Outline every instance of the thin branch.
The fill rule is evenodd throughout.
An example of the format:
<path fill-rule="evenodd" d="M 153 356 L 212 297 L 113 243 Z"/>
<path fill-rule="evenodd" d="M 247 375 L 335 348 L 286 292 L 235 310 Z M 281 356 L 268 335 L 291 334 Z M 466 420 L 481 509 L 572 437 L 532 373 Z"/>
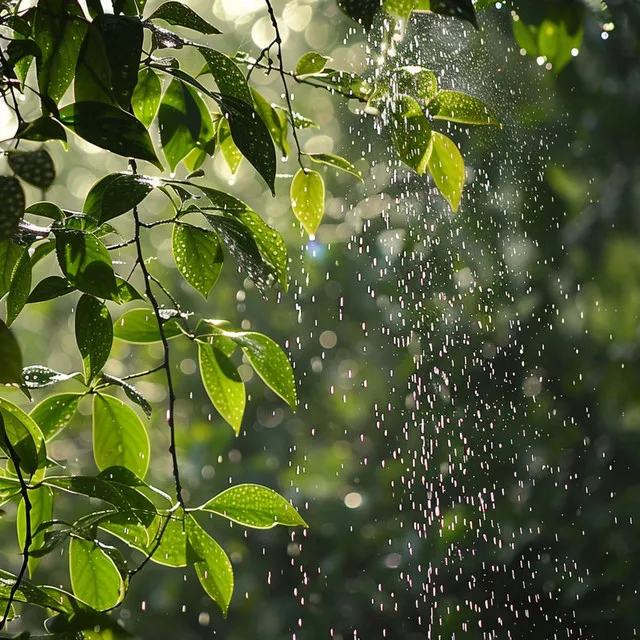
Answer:
<path fill-rule="evenodd" d="M 136 568 L 129 571 L 128 574 L 130 579 L 144 568 L 148 562 L 152 560 L 153 556 L 159 547 L 161 543 L 164 533 L 172 517 L 173 511 L 180 505 L 176 504 L 169 512 L 161 528 L 157 534 L 152 547 L 144 559 Z M 159 517 L 161 517 L 159 513 Z"/>
<path fill-rule="evenodd" d="M 24 501 L 25 509 L 25 526 L 26 530 L 25 539 L 22 552 L 23 558 L 20 569 L 13 584 L 9 595 L 4 613 L 0 622 L 0 631 L 4 628 L 8 619 L 15 596 L 20 586 L 28 568 L 29 550 L 32 543 L 31 522 L 31 515 L 32 505 L 28 493 L 28 486 L 24 479 L 20 465 L 20 457 L 5 432 L 5 443 L 10 457 L 20 484 L 20 493 Z"/>
<path fill-rule="evenodd" d="M 162 283 L 159 279 L 151 274 L 149 274 L 150 279 L 154 282 L 170 301 L 172 303 L 176 310 L 180 310 L 179 304 L 175 298 Z"/>
<path fill-rule="evenodd" d="M 284 66 L 282 50 L 282 41 L 279 28 L 271 2 L 271 0 L 265 0 L 272 25 L 275 32 L 276 53 L 279 65 L 279 74 L 283 85 L 287 107 L 292 126 L 292 133 L 297 149 L 298 163 L 305 173 L 307 171 L 302 162 L 302 152 L 300 143 L 295 125 L 293 113 L 293 108 L 287 84 L 286 74 L 283 72 Z"/>
<path fill-rule="evenodd" d="M 155 367 L 141 372 L 126 375 L 119 379 L 125 381 L 138 378 L 147 376 L 152 374 L 165 368 L 163 362 Z"/>
<path fill-rule="evenodd" d="M 255 68 L 257 68 L 262 59 L 266 57 L 268 64 L 268 69 L 267 73 L 269 73 L 273 66 L 273 62 L 270 57 L 270 51 L 272 46 L 277 43 L 274 38 L 267 46 L 262 49 L 255 62 L 249 69 L 247 76 L 247 82 L 249 81 L 251 74 Z"/>
<path fill-rule="evenodd" d="M 135 243 L 135 238 L 131 238 L 131 239 L 117 244 L 106 246 L 106 249 L 110 251 L 120 249 L 128 246 Z"/>
<path fill-rule="evenodd" d="M 151 286 L 152 277 L 149 272 L 144 261 L 141 240 L 141 231 L 142 227 L 139 216 L 137 206 L 133 208 L 134 232 L 136 242 L 137 260 L 140 265 L 144 281 L 146 295 L 152 306 L 157 322 L 164 353 L 163 368 L 165 372 L 169 399 L 166 420 L 169 427 L 170 437 L 170 444 L 169 451 L 171 455 L 177 502 L 181 505 L 185 506 L 180 479 L 176 445 L 174 416 L 176 398 L 171 375 L 169 343 L 164 328 L 164 322 L 160 314 L 160 308 Z M 130 160 L 130 165 L 133 173 L 137 174 L 137 166 L 135 160 Z"/>

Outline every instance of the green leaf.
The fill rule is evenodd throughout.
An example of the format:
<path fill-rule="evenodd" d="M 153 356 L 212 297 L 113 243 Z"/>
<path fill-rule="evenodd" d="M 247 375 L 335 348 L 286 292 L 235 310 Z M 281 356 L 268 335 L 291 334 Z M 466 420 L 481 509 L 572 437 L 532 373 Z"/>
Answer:
<path fill-rule="evenodd" d="M 45 534 L 44 530 L 37 531 L 42 523 L 49 521 L 53 518 L 53 492 L 48 486 L 41 486 L 30 490 L 28 494 L 31 505 L 30 520 L 32 539 L 30 550 L 35 550 L 42 546 L 44 542 Z M 27 527 L 24 500 L 21 500 L 18 506 L 16 518 L 17 535 L 19 547 L 23 549 L 25 544 Z M 28 570 L 31 578 L 39 560 L 37 557 L 29 557 L 28 562 Z"/>
<path fill-rule="evenodd" d="M 382 4 L 382 0 L 338 0 L 337 4 L 342 11 L 353 20 L 363 26 L 368 31 L 371 27 L 375 13 L 379 10 Z"/>
<path fill-rule="evenodd" d="M 72 588 L 75 595 L 95 609 L 104 611 L 117 605 L 124 596 L 124 583 L 115 563 L 105 551 L 102 546 L 93 541 L 72 537 L 69 548 L 69 569 Z"/>
<path fill-rule="evenodd" d="M 0 201 L 3 205 L 0 209 L 0 241 L 7 239 L 18 229 L 18 223 L 24 215 L 25 209 L 25 195 L 19 180 L 12 176 L 0 176 Z"/>
<path fill-rule="evenodd" d="M 465 170 L 464 161 L 455 143 L 449 137 L 437 132 L 433 132 L 430 146 L 432 147 L 429 158 L 428 167 L 436 185 L 444 197 L 452 207 L 453 211 L 457 211 L 465 181 Z"/>
<path fill-rule="evenodd" d="M 76 290 L 74 286 L 68 283 L 66 279 L 58 276 L 49 276 L 38 283 L 34 288 L 27 299 L 28 304 L 46 301 L 60 297 Z"/>
<path fill-rule="evenodd" d="M 207 71 L 211 73 L 218 87 L 220 93 L 252 105 L 253 103 L 251 92 L 248 86 L 245 76 L 233 60 L 221 52 L 210 48 L 200 46 L 198 50 L 205 60 Z"/>
<path fill-rule="evenodd" d="M 263 486 L 254 484 L 242 484 L 230 488 L 217 495 L 199 508 L 200 510 L 212 512 L 249 527 L 261 529 L 271 528 L 279 524 L 287 526 L 308 526 L 293 506 L 285 499 L 273 490 Z"/>
<path fill-rule="evenodd" d="M 102 373 L 102 381 L 110 384 L 114 384 L 122 388 L 128 398 L 140 406 L 147 417 L 151 417 L 152 409 L 148 401 L 137 391 L 135 387 L 124 380 Z"/>
<path fill-rule="evenodd" d="M 198 342 L 198 355 L 200 374 L 205 390 L 216 410 L 227 423 L 231 425 L 235 432 L 239 435 L 246 402 L 245 388 L 234 364 L 221 350 L 210 344 Z"/>
<path fill-rule="evenodd" d="M 132 115 L 116 107 L 98 102 L 77 102 L 64 107 L 60 112 L 60 121 L 75 133 L 89 142 L 99 147 L 128 158 L 132 157 L 150 162 L 162 171 L 162 165 L 156 155 L 146 127 Z"/>
<path fill-rule="evenodd" d="M 155 118 L 160 103 L 162 90 L 161 83 L 157 73 L 152 68 L 148 67 L 139 71 L 138 80 L 132 96 L 132 105 L 135 116 L 148 128 Z"/>
<path fill-rule="evenodd" d="M 57 221 L 64 221 L 65 217 L 65 213 L 59 206 L 52 202 L 41 201 L 32 204 L 27 207 L 26 212 L 31 214 L 48 218 Z"/>
<path fill-rule="evenodd" d="M 43 142 L 53 140 L 60 140 L 66 149 L 67 135 L 63 126 L 56 120 L 47 116 L 43 116 L 30 122 L 22 123 L 19 127 L 15 137 L 21 139 L 39 142 Z"/>
<path fill-rule="evenodd" d="M 29 415 L 39 426 L 47 442 L 56 437 L 62 430 L 66 428 L 77 411 L 78 405 L 84 394 L 74 393 L 67 393 L 47 397 L 32 410 Z"/>
<path fill-rule="evenodd" d="M 21 487 L 18 479 L 0 476 L 0 507 L 13 498 L 20 495 L 21 491 Z"/>
<path fill-rule="evenodd" d="M 307 155 L 313 162 L 325 164 L 339 170 L 350 174 L 363 181 L 362 173 L 349 161 L 337 155 L 325 153 L 308 153 Z"/>
<path fill-rule="evenodd" d="M 111 85 L 117 101 L 122 109 L 129 111 L 131 107 L 132 95 L 137 82 L 143 43 L 143 28 L 140 19 L 136 16 L 128 16 L 103 14 L 94 21 L 100 29 L 111 69 Z"/>
<path fill-rule="evenodd" d="M 208 231 L 186 224 L 176 224 L 173 229 L 172 238 L 172 245 L 173 255 L 178 269 L 187 282 L 203 295 L 206 299 L 217 280 L 221 271 L 223 262 L 223 255 L 219 238 L 215 232 Z"/>
<path fill-rule="evenodd" d="M 129 310 L 114 322 L 114 335 L 116 338 L 126 342 L 140 344 L 145 344 L 162 341 L 160 335 L 156 318 L 152 310 L 145 308 Z M 175 320 L 170 319 L 165 321 L 163 326 L 165 334 L 168 339 L 175 337 L 183 333 Z"/>
<path fill-rule="evenodd" d="M 19 602 L 28 603 L 39 607 L 56 611 L 64 611 L 66 606 L 58 601 L 58 600 L 47 593 L 44 588 L 33 586 L 28 580 L 24 579 L 18 582 L 15 588 L 14 601 Z M 6 602 L 16 583 L 16 576 L 5 571 L 0 570 L 0 599 Z"/>
<path fill-rule="evenodd" d="M 103 244 L 94 235 L 76 230 L 56 230 L 56 250 L 59 264 L 69 283 L 82 291 L 102 298 L 117 299 L 118 293 L 118 288 L 109 253 Z"/>
<path fill-rule="evenodd" d="M 142 202 L 155 186 L 150 178 L 129 173 L 112 173 L 102 178 L 92 186 L 85 200 L 83 207 L 83 212 L 95 221 L 98 226 L 129 211 Z"/>
<path fill-rule="evenodd" d="M 35 389 L 44 388 L 57 383 L 80 377 L 80 373 L 64 374 L 56 371 L 47 367 L 40 365 L 34 365 L 23 368 L 23 372 L 24 386 L 30 389 Z"/>
<path fill-rule="evenodd" d="M 431 71 L 425 68 L 418 66 L 405 66 L 395 69 L 392 73 L 392 80 L 395 84 L 395 94 L 406 94 L 414 98 L 428 102 L 435 96 L 438 90 L 437 76 Z"/>
<path fill-rule="evenodd" d="M 226 119 L 222 117 L 217 128 L 217 145 L 220 150 L 225 161 L 232 175 L 238 171 L 243 156 L 235 144 L 232 137 L 229 125 Z"/>
<path fill-rule="evenodd" d="M 9 290 L 11 283 L 11 279 L 17 264 L 24 252 L 24 247 L 23 247 L 8 239 L 0 240 L 0 298 L 4 296 Z"/>
<path fill-rule="evenodd" d="M 395 146 L 402 161 L 421 175 L 426 171 L 431 145 L 432 128 L 417 101 L 409 96 L 401 96 L 391 108 L 390 121 Z"/>
<path fill-rule="evenodd" d="M 32 275 L 31 264 L 28 251 L 25 249 L 17 263 L 13 272 L 9 291 L 6 304 L 7 317 L 6 322 L 10 326 L 17 317 L 24 307 L 29 296 Z"/>
<path fill-rule="evenodd" d="M 434 118 L 439 119 L 468 124 L 485 125 L 499 125 L 499 122 L 482 101 L 474 97 L 461 92 L 449 90 L 441 90 L 436 96 L 428 105 L 429 112 Z"/>
<path fill-rule="evenodd" d="M 332 59 L 315 52 L 308 52 L 301 57 L 298 61 L 295 71 L 296 76 L 300 79 L 312 76 L 323 71 L 325 69 L 326 65 Z"/>
<path fill-rule="evenodd" d="M 274 195 L 275 193 L 276 158 L 272 139 L 266 125 L 251 105 L 243 100 L 224 95 L 218 95 L 216 99 L 229 125 L 232 137 L 236 145 L 243 155 L 254 167 L 265 181 Z"/>
<path fill-rule="evenodd" d="M 9 440 L 20 459 L 20 467 L 23 472 L 31 476 L 46 466 L 46 450 L 43 435 L 35 421 L 17 406 L 7 400 L 0 398 L 0 412 L 2 425 L 0 427 L 0 447 L 10 456 L 5 440 Z"/>
<path fill-rule="evenodd" d="M 0 320 L 0 384 L 22 384 L 22 357 L 19 345 L 12 332 L 2 320 Z"/>
<path fill-rule="evenodd" d="M 172 25 L 185 27 L 196 31 L 205 35 L 218 34 L 222 33 L 218 29 L 203 19 L 188 6 L 179 2 L 170 1 L 161 5 L 149 16 L 148 20 L 156 20 L 160 19 Z"/>
<path fill-rule="evenodd" d="M 107 361 L 110 353 L 113 341 L 113 329 L 111 317 L 105 304 L 92 295 L 85 294 L 80 299 L 77 306 L 75 317 L 75 334 L 78 347 L 83 360 L 85 382 L 87 386 L 102 369 Z"/>
<path fill-rule="evenodd" d="M 290 149 L 287 138 L 288 128 L 288 120 L 286 112 L 282 110 L 278 110 L 268 103 L 264 97 L 256 90 L 252 87 L 251 92 L 256 110 L 259 115 L 265 123 L 275 144 L 280 148 L 284 157 L 289 157 Z"/>
<path fill-rule="evenodd" d="M 10 167 L 16 175 L 25 181 L 43 190 L 48 189 L 55 179 L 55 167 L 52 159 L 49 153 L 44 149 L 40 149 L 35 151 L 25 151 L 11 150 L 7 152 L 8 163 Z"/>
<path fill-rule="evenodd" d="M 48 97 L 56 104 L 60 101 L 70 84 L 74 76 L 78 56 L 87 28 L 81 8 L 75 0 L 40 0 L 37 5 L 34 21 L 34 39 L 41 51 L 41 57 L 37 60 L 38 82 L 40 94 Z"/>
<path fill-rule="evenodd" d="M 102 33 L 96 20 L 89 25 L 78 55 L 74 85 L 74 98 L 76 102 L 90 101 L 116 105 L 116 99 L 112 87 L 112 70 L 108 58 L 105 44 Z"/>
<path fill-rule="evenodd" d="M 306 232 L 310 235 L 314 235 L 323 217 L 325 196 L 323 179 L 316 171 L 299 169 L 292 181 L 290 192 L 291 204 L 294 215 L 299 220 Z"/>
<path fill-rule="evenodd" d="M 145 476 L 149 465 L 150 445 L 148 435 L 143 423 L 135 411 L 117 398 L 108 395 L 96 394 L 93 401 L 93 447 L 96 464 L 100 470 L 116 465 L 124 466 L 141 478 Z"/>
<path fill-rule="evenodd" d="M 159 512 L 149 530 L 151 540 L 149 547 L 153 548 L 155 540 L 165 527 L 159 545 L 152 557 L 153 562 L 166 566 L 182 567 L 192 564 L 199 558 L 189 546 L 184 520 L 185 516 L 183 509 L 180 507 L 173 512 L 165 511 Z"/>
<path fill-rule="evenodd" d="M 116 279 L 117 291 L 116 296 L 112 299 L 119 304 L 123 304 L 137 300 L 143 300 L 143 296 L 127 281 L 116 275 Z"/>
<path fill-rule="evenodd" d="M 217 543 L 196 521 L 191 514 L 186 514 L 185 521 L 189 544 L 202 561 L 194 563 L 198 578 L 203 588 L 212 600 L 217 603 L 225 616 L 233 593 L 234 581 L 232 566 L 225 552 Z"/>
<path fill-rule="evenodd" d="M 160 104 L 158 115 L 158 121 L 163 151 L 172 172 L 180 161 L 196 146 L 201 147 L 213 134 L 213 125 L 209 111 L 202 99 L 192 87 L 179 80 L 174 78 L 167 88 Z"/>

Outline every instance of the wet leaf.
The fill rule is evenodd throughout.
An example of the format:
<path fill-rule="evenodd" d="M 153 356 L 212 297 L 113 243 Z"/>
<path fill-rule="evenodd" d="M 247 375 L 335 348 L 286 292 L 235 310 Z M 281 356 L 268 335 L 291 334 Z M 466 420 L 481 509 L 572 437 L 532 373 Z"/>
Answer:
<path fill-rule="evenodd" d="M 161 98 L 162 89 L 160 80 L 157 73 L 151 68 L 147 67 L 139 72 L 138 76 L 138 80 L 132 96 L 132 105 L 135 116 L 147 127 L 151 125 L 157 113 Z"/>
<path fill-rule="evenodd" d="M 22 384 L 22 357 L 20 347 L 13 333 L 1 319 L 0 322 L 0 384 Z"/>
<path fill-rule="evenodd" d="M 220 150 L 225 161 L 232 175 L 238 171 L 243 156 L 235 144 L 231 135 L 229 125 L 226 119 L 222 118 L 217 128 L 217 146 Z"/>
<path fill-rule="evenodd" d="M 198 578 L 203 588 L 212 600 L 217 603 L 225 616 L 233 593 L 234 580 L 232 566 L 225 552 L 217 543 L 196 521 L 191 514 L 186 514 L 185 521 L 189 544 L 202 561 L 194 563 Z"/>
<path fill-rule="evenodd" d="M 464 161 L 455 143 L 449 137 L 437 132 L 433 132 L 428 167 L 436 185 L 442 194 L 452 207 L 453 211 L 457 211 L 465 181 L 465 170 Z"/>
<path fill-rule="evenodd" d="M 194 563 L 198 558 L 189 546 L 184 520 L 185 514 L 181 507 L 172 512 L 160 511 L 149 528 L 149 551 L 154 545 L 156 538 L 166 523 L 159 546 L 152 557 L 153 562 L 166 566 L 183 567 Z"/>
<path fill-rule="evenodd" d="M 19 180 L 12 176 L 0 176 L 0 201 L 3 205 L 0 209 L 0 241 L 7 239 L 18 229 L 18 223 L 24 215 L 25 209 L 25 195 Z"/>
<path fill-rule="evenodd" d="M 45 531 L 38 529 L 42 523 L 49 521 L 53 518 L 53 492 L 48 486 L 41 486 L 29 491 L 29 499 L 31 504 L 30 519 L 30 526 L 32 537 L 30 549 L 38 549 L 44 543 Z M 19 547 L 23 549 L 25 544 L 27 527 L 24 500 L 20 500 L 16 516 L 17 535 Z M 39 558 L 35 557 L 29 557 L 28 562 L 29 577 L 33 577 L 33 573 L 39 562 Z"/>
<path fill-rule="evenodd" d="M 500 125 L 499 121 L 482 101 L 474 97 L 461 92 L 449 90 L 441 90 L 436 96 L 428 105 L 429 112 L 434 118 L 447 120 L 460 123 L 482 125 Z"/>
<path fill-rule="evenodd" d="M 287 526 L 308 526 L 294 507 L 287 500 L 271 489 L 260 485 L 252 484 L 242 484 L 231 487 L 219 494 L 200 507 L 200 510 L 212 512 L 249 527 L 261 529 L 271 528 L 279 524 Z"/>
<path fill-rule="evenodd" d="M 252 96 L 245 77 L 240 69 L 233 60 L 221 52 L 207 47 L 198 47 L 198 51 L 202 55 L 206 62 L 206 70 L 211 73 L 221 94 L 243 101 L 249 105 L 253 104 Z"/>
<path fill-rule="evenodd" d="M 34 365 L 23 368 L 24 385 L 30 389 L 35 389 L 44 388 L 60 382 L 66 381 L 81 377 L 80 373 L 65 374 L 41 365 Z"/>
<path fill-rule="evenodd" d="M 3 297 L 9 290 L 11 283 L 11 279 L 17 264 L 24 252 L 24 248 L 11 240 L 6 239 L 0 241 L 0 297 Z"/>
<path fill-rule="evenodd" d="M 10 458 L 5 439 L 9 440 L 19 457 L 21 470 L 30 476 L 34 475 L 39 469 L 43 469 L 46 464 L 46 451 L 43 435 L 35 421 L 18 407 L 7 400 L 0 398 L 0 414 L 2 419 L 0 426 L 0 446 Z"/>
<path fill-rule="evenodd" d="M 256 90 L 252 86 L 251 91 L 254 104 L 257 112 L 265 123 L 275 144 L 279 147 L 284 157 L 289 157 L 290 149 L 287 138 L 288 128 L 288 120 L 286 112 L 275 108 Z"/>
<path fill-rule="evenodd" d="M 294 215 L 300 222 L 306 232 L 310 235 L 314 235 L 324 215 L 324 184 L 321 175 L 315 171 L 299 169 L 292 181 L 290 192 L 291 204 Z"/>
<path fill-rule="evenodd" d="M 85 294 L 80 299 L 76 308 L 75 321 L 75 332 L 76 340 L 83 362 L 85 382 L 88 386 L 91 381 L 102 369 L 107 361 L 112 347 L 113 339 L 113 329 L 111 317 L 106 305 L 94 296 Z"/>
<path fill-rule="evenodd" d="M 10 150 L 7 154 L 9 165 L 15 174 L 26 182 L 44 190 L 48 189 L 53 182 L 56 174 L 53 161 L 49 153 L 44 149 L 40 149 L 35 151 L 26 151 Z"/>
<path fill-rule="evenodd" d="M 326 153 L 308 153 L 307 155 L 312 161 L 330 166 L 336 169 L 350 174 L 363 181 L 362 173 L 349 161 L 337 155 Z"/>
<path fill-rule="evenodd" d="M 151 417 L 152 409 L 148 401 L 139 393 L 135 387 L 126 381 L 116 377 L 102 373 L 102 381 L 110 384 L 114 384 L 120 387 L 131 401 L 134 402 L 141 407 L 147 417 Z"/>
<path fill-rule="evenodd" d="M 142 308 L 128 311 L 115 321 L 114 326 L 114 336 L 118 339 L 131 343 L 144 344 L 156 342 L 160 342 L 161 339 L 155 315 L 151 309 Z M 168 339 L 175 337 L 182 334 L 180 328 L 175 320 L 170 319 L 164 322 L 164 330 L 165 334 Z"/>
<path fill-rule="evenodd" d="M 430 101 L 436 94 L 438 90 L 437 76 L 431 71 L 425 68 L 418 66 L 403 66 L 393 71 L 391 75 L 392 82 L 396 84 L 395 93 L 406 94 L 419 100 Z"/>
<path fill-rule="evenodd" d="M 331 61 L 331 58 L 326 57 L 316 52 L 307 52 L 298 60 L 295 71 L 296 76 L 301 79 L 312 76 L 323 71 L 327 63 Z"/>
<path fill-rule="evenodd" d="M 96 464 L 100 470 L 116 465 L 125 467 L 141 478 L 145 476 L 149 465 L 150 445 L 147 431 L 137 413 L 127 405 L 117 398 L 108 395 L 96 394 L 93 401 L 93 447 Z"/>
<path fill-rule="evenodd" d="M 66 279 L 59 276 L 49 276 L 40 281 L 32 291 L 27 299 L 28 304 L 46 301 L 60 297 L 76 290 L 74 286 L 68 283 Z"/>
<path fill-rule="evenodd" d="M 161 5 L 149 16 L 148 20 L 156 20 L 160 19 L 172 25 L 185 27 L 197 31 L 202 34 L 207 35 L 222 33 L 218 29 L 206 21 L 202 18 L 188 6 L 179 2 L 169 1 Z"/>
<path fill-rule="evenodd" d="M 17 262 L 13 272 L 6 304 L 7 313 L 6 318 L 7 325 L 11 325 L 18 316 L 24 307 L 29 296 L 31 286 L 32 270 L 28 251 L 25 249 Z"/>
<path fill-rule="evenodd" d="M 417 101 L 407 96 L 401 96 L 391 108 L 390 121 L 394 144 L 402 161 L 421 175 L 426 171 L 431 145 L 432 128 Z"/>
<path fill-rule="evenodd" d="M 68 426 L 76 411 L 83 394 L 75 393 L 67 393 L 47 397 L 32 410 L 29 415 L 39 426 L 47 442 L 51 440 L 59 434 L 62 430 Z"/>
<path fill-rule="evenodd" d="M 218 279 L 223 263 L 223 255 L 219 238 L 216 233 L 185 224 L 176 224 L 173 229 L 172 240 L 172 249 L 177 268 L 185 279 L 190 284 L 206 298 Z"/>
<path fill-rule="evenodd" d="M 79 52 L 74 80 L 74 98 L 76 102 L 90 101 L 105 103 L 116 106 L 117 102 L 112 87 L 112 70 L 108 58 L 102 32 L 95 20 L 88 28 Z"/>
<path fill-rule="evenodd" d="M 198 342 L 198 355 L 200 374 L 205 390 L 216 410 L 227 423 L 231 425 L 235 432 L 239 435 L 246 402 L 245 388 L 234 364 L 221 350 L 210 344 Z"/>

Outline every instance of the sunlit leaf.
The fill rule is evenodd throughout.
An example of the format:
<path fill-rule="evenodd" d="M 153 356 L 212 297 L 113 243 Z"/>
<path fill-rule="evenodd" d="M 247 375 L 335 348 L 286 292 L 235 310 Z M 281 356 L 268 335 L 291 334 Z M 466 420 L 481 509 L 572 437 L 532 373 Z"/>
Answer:
<path fill-rule="evenodd" d="M 336 169 L 350 174 L 363 181 L 362 173 L 349 161 L 341 157 L 334 154 L 324 153 L 310 153 L 304 154 L 312 160 L 312 161 L 330 166 Z"/>
<path fill-rule="evenodd" d="M 31 411 L 29 415 L 39 426 L 47 442 L 56 437 L 63 429 L 67 427 L 75 414 L 79 403 L 84 394 L 76 393 L 66 393 L 47 397 Z"/>
<path fill-rule="evenodd" d="M 44 366 L 40 365 L 34 365 L 23 368 L 24 385 L 31 389 L 44 388 L 57 383 L 62 382 L 81 377 L 81 373 L 64 374 Z"/>
<path fill-rule="evenodd" d="M 150 309 L 141 308 L 128 311 L 115 321 L 114 326 L 114 336 L 117 338 L 126 342 L 144 344 L 155 342 L 160 342 L 161 339 L 156 318 L 152 310 Z M 171 319 L 164 322 L 163 326 L 166 338 L 172 338 L 182 333 L 176 321 Z"/>
<path fill-rule="evenodd" d="M 157 113 L 161 98 L 161 82 L 156 72 L 152 68 L 148 67 L 141 70 L 138 75 L 138 80 L 131 99 L 133 111 L 136 117 L 147 127 L 152 123 Z"/>
<path fill-rule="evenodd" d="M 231 487 L 219 494 L 200 507 L 200 510 L 213 512 L 246 526 L 262 529 L 270 528 L 279 524 L 289 526 L 307 526 L 305 522 L 294 507 L 286 500 L 276 492 L 264 486 L 253 484 L 242 484 Z"/>
<path fill-rule="evenodd" d="M 332 59 L 315 52 L 307 52 L 298 60 L 295 71 L 296 76 L 301 79 L 314 75 L 323 71 L 327 63 Z"/>
<path fill-rule="evenodd" d="M 217 128 L 217 146 L 221 153 L 232 175 L 235 175 L 239 168 L 243 157 L 232 138 L 228 122 L 222 117 Z"/>
<path fill-rule="evenodd" d="M 7 325 L 11 325 L 21 312 L 25 305 L 29 296 L 31 286 L 32 270 L 28 252 L 25 248 L 14 269 L 11 280 L 6 306 L 7 311 L 6 318 Z"/>
<path fill-rule="evenodd" d="M 11 283 L 12 276 L 18 262 L 24 253 L 25 249 L 11 240 L 7 239 L 0 241 L 0 297 L 3 297 L 9 290 Z"/>
<path fill-rule="evenodd" d="M 500 123 L 483 102 L 479 99 L 461 92 L 449 90 L 443 90 L 438 92 L 435 98 L 429 103 L 428 108 L 429 112 L 434 118 L 447 120 L 460 123 L 482 125 L 499 125 Z"/>
<path fill-rule="evenodd" d="M 464 161 L 455 143 L 449 137 L 437 132 L 433 132 L 428 167 L 436 185 L 442 194 L 452 207 L 453 211 L 457 211 L 465 181 L 465 170 Z"/>
<path fill-rule="evenodd" d="M 300 222 L 306 232 L 310 235 L 314 235 L 324 215 L 324 202 L 325 196 L 324 187 L 324 183 L 320 174 L 314 171 L 299 169 L 292 181 L 290 191 L 291 205 L 294 215 Z"/>
<path fill-rule="evenodd" d="M 85 381 L 87 385 L 100 372 L 107 361 L 111 350 L 113 339 L 113 329 L 111 317 L 106 305 L 94 296 L 85 294 L 80 299 L 76 308 L 75 321 L 75 332 L 76 340 L 83 362 Z"/>
<path fill-rule="evenodd" d="M 102 376 L 102 380 L 107 383 L 117 385 L 124 391 L 128 398 L 142 408 L 147 417 L 151 417 L 152 409 L 148 401 L 139 393 L 135 387 L 126 381 L 116 377 L 103 373 Z"/>
<path fill-rule="evenodd" d="M 436 95 L 438 88 L 437 76 L 431 71 L 425 68 L 418 66 L 403 66 L 393 71 L 391 76 L 393 84 L 395 83 L 395 92 L 408 95 L 419 100 L 429 101 Z"/>

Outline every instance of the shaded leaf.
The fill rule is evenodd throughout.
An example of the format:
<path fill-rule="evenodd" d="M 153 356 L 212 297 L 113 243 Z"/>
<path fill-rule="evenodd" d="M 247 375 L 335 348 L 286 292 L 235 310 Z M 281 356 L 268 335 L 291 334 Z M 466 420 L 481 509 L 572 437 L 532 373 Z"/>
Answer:
<path fill-rule="evenodd" d="M 41 201 L 32 204 L 27 207 L 26 212 L 58 221 L 63 221 L 65 217 L 65 214 L 59 206 L 52 202 Z"/>
<path fill-rule="evenodd" d="M 221 52 L 210 48 L 201 46 L 197 49 L 206 61 L 207 69 L 212 75 L 221 94 L 243 101 L 249 105 L 253 105 L 252 96 L 245 77 L 242 72 L 233 60 Z"/>
<path fill-rule="evenodd" d="M 0 506 L 1 506 L 13 498 L 20 495 L 21 487 L 17 478 L 4 477 L 0 476 Z"/>
<path fill-rule="evenodd" d="M 75 321 L 75 332 L 76 340 L 83 362 L 85 381 L 87 386 L 95 376 L 100 372 L 107 361 L 110 353 L 113 341 L 113 329 L 111 317 L 106 305 L 94 296 L 85 294 L 80 299 L 76 308 Z"/>
<path fill-rule="evenodd" d="M 6 304 L 6 319 L 7 325 L 11 325 L 25 306 L 30 292 L 32 273 L 31 264 L 28 251 L 25 249 L 19 259 L 13 271 L 12 277 Z"/>
<path fill-rule="evenodd" d="M 219 494 L 200 507 L 200 510 L 213 512 L 246 526 L 262 529 L 271 528 L 279 524 L 289 526 L 308 526 L 294 507 L 286 500 L 276 492 L 264 486 L 253 484 L 242 484 L 231 487 Z"/>
<path fill-rule="evenodd" d="M 0 320 L 0 384 L 22 384 L 22 357 L 19 345 L 12 332 L 2 320 Z"/>
<path fill-rule="evenodd" d="M 74 84 L 74 97 L 76 102 L 90 101 L 116 105 L 116 99 L 112 87 L 112 69 L 107 56 L 106 48 L 102 33 L 96 20 L 89 25 L 78 55 Z"/>
<path fill-rule="evenodd" d="M 0 201 L 3 205 L 0 209 L 0 241 L 9 238 L 17 229 L 18 223 L 23 217 L 25 210 L 25 195 L 19 180 L 12 176 L 0 176 Z"/>
<path fill-rule="evenodd" d="M 27 303 L 36 303 L 46 301 L 60 297 L 76 290 L 74 286 L 69 283 L 66 279 L 59 276 L 50 276 L 40 281 L 32 291 L 27 299 Z"/>
<path fill-rule="evenodd" d="M 21 123 L 15 138 L 20 139 L 41 142 L 52 140 L 61 140 L 66 149 L 67 137 L 65 129 L 58 121 L 45 115 L 30 122 Z"/>
<path fill-rule="evenodd" d="M 292 181 L 290 191 L 291 205 L 294 215 L 300 222 L 305 230 L 309 235 L 313 235 L 317 229 L 320 223 L 324 213 L 324 184 L 321 175 L 315 171 L 299 169 Z"/>
<path fill-rule="evenodd" d="M 149 16 L 148 20 L 154 20 L 161 19 L 172 25 L 185 27 L 199 32 L 204 35 L 217 34 L 222 33 L 218 29 L 203 19 L 187 5 L 174 1 L 169 1 L 161 5 Z"/>
<path fill-rule="evenodd" d="M 2 418 L 0 428 L 0 447 L 11 457 L 6 445 L 6 438 L 11 443 L 20 460 L 20 469 L 31 477 L 40 469 L 43 469 L 46 464 L 46 450 L 43 435 L 35 421 L 17 406 L 7 400 L 0 398 L 0 414 Z"/>
<path fill-rule="evenodd" d="M 44 149 L 40 149 L 35 151 L 25 151 L 11 150 L 7 152 L 8 161 L 9 165 L 16 175 L 25 181 L 43 190 L 47 190 L 54 180 L 56 175 L 53 161 L 49 153 Z"/>

